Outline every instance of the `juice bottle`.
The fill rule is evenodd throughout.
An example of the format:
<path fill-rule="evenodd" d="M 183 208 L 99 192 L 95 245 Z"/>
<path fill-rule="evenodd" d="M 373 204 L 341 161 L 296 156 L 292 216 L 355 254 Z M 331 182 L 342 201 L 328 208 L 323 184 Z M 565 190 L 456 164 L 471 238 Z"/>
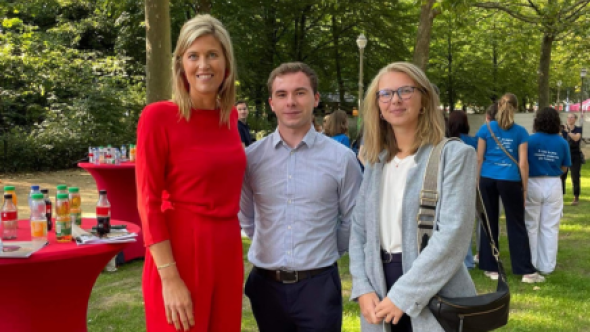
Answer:
<path fill-rule="evenodd" d="M 100 190 L 99 193 L 100 194 L 99 199 L 97 203 L 96 209 L 97 223 L 97 233 L 101 236 L 105 234 L 110 232 L 111 225 L 110 224 L 111 206 L 108 200 L 107 195 L 107 190 Z"/>
<path fill-rule="evenodd" d="M 31 195 L 31 205 L 30 224 L 32 242 L 34 247 L 42 246 L 46 244 L 47 238 L 47 223 L 45 215 L 46 209 L 44 198 L 42 193 L 36 193 Z"/>
<path fill-rule="evenodd" d="M 56 196 L 55 200 L 57 204 L 57 195 L 63 193 L 68 194 L 67 187 L 65 184 L 61 184 L 56 186 Z"/>
<path fill-rule="evenodd" d="M 57 242 L 62 243 L 69 243 L 72 239 L 72 230 L 70 218 L 70 214 L 69 201 L 68 194 L 64 193 L 57 194 L 56 209 L 56 216 L 55 229 Z"/>
<path fill-rule="evenodd" d="M 81 196 L 79 192 L 79 188 L 75 187 L 71 187 L 68 189 L 69 193 L 70 215 L 70 219 L 72 224 L 81 225 L 82 218 L 81 201 Z"/>
<path fill-rule="evenodd" d="M 15 186 L 5 186 L 4 189 L 4 194 L 11 194 L 12 196 L 12 200 L 15 206 L 19 205 L 18 204 L 18 201 L 15 189 Z"/>
<path fill-rule="evenodd" d="M 131 144 L 130 146 L 129 157 L 129 161 L 131 162 L 135 162 L 136 153 L 136 149 L 135 145 Z"/>
<path fill-rule="evenodd" d="M 1 235 L 3 239 L 11 240 L 17 238 L 18 226 L 18 211 L 12 200 L 12 194 L 4 194 L 4 203 L 1 212 L 1 221 L 3 230 Z"/>
<path fill-rule="evenodd" d="M 94 163 L 94 151 L 92 147 L 89 147 L 88 153 L 89 163 Z"/>
<path fill-rule="evenodd" d="M 105 152 L 103 146 L 100 146 L 99 149 L 99 162 L 100 164 L 104 164 L 105 162 Z"/>
<path fill-rule="evenodd" d="M 45 215 L 47 223 L 47 230 L 50 231 L 53 229 L 52 214 L 52 204 L 51 200 L 48 195 L 48 189 L 42 189 L 41 192 L 42 193 L 44 197 L 45 207 Z"/>

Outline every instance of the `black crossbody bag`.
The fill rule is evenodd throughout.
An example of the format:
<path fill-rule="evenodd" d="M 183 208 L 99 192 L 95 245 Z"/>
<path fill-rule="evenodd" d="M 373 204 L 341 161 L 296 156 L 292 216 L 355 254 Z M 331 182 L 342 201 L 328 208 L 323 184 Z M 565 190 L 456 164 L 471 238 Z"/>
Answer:
<path fill-rule="evenodd" d="M 498 272 L 499 276 L 497 288 L 494 293 L 483 294 L 472 297 L 449 298 L 437 294 L 429 302 L 428 306 L 434 316 L 446 332 L 481 332 L 494 330 L 507 324 L 509 315 L 510 294 L 504 270 L 499 257 L 499 252 L 493 239 L 486 211 L 478 188 L 476 192 L 476 211 L 483 225 L 484 231 L 487 236 L 494 257 L 498 265 Z M 417 216 L 418 228 L 418 248 L 420 253 L 426 246 L 433 232 L 436 221 L 436 207 L 439 197 L 437 187 L 441 155 L 444 145 L 451 140 L 459 140 L 455 138 L 445 139 L 435 146 L 431 152 L 425 174 L 423 186 L 420 196 L 420 208 Z"/>

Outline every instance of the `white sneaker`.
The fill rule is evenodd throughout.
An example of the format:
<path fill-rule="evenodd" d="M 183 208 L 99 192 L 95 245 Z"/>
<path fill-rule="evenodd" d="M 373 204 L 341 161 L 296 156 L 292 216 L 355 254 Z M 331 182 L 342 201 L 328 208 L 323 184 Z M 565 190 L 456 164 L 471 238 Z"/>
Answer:
<path fill-rule="evenodd" d="M 535 273 L 527 275 L 523 275 L 522 280 L 522 282 L 527 283 L 536 283 L 545 282 L 545 277 L 536 272 Z"/>
<path fill-rule="evenodd" d="M 493 280 L 498 280 L 499 276 L 498 272 L 486 271 L 484 273 L 485 277 L 486 276 Z"/>
<path fill-rule="evenodd" d="M 475 264 L 479 264 L 479 256 L 477 253 L 473 258 L 473 260 Z"/>

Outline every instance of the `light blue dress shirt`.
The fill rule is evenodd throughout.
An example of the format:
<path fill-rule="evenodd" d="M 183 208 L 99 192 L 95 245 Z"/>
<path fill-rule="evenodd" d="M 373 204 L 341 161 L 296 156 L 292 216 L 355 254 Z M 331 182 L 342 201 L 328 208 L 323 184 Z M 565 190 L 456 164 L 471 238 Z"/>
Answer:
<path fill-rule="evenodd" d="M 249 261 L 258 267 L 274 270 L 284 269 L 297 271 L 313 269 L 329 266 L 348 250 L 351 217 L 362 178 L 360 167 L 352 150 L 330 138 L 318 133 L 310 125 L 310 129 L 298 146 L 292 149 L 282 139 L 278 130 L 262 140 L 250 145 L 246 150 L 248 162 L 243 184 L 239 217 L 242 228 L 252 242 L 248 255 Z"/>

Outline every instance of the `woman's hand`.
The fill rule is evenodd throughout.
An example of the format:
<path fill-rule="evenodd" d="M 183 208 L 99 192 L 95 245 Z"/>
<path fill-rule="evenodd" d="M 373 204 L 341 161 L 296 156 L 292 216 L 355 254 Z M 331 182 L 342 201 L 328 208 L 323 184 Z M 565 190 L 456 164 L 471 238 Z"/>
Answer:
<path fill-rule="evenodd" d="M 183 281 L 178 274 L 176 274 L 170 277 L 162 277 L 162 290 L 167 322 L 174 325 L 177 331 L 184 329 L 184 331 L 188 331 L 195 323 L 193 312 L 193 305 L 190 292 Z"/>
<path fill-rule="evenodd" d="M 378 318 L 383 319 L 388 323 L 392 323 L 392 324 L 396 325 L 402 317 L 404 313 L 387 297 L 385 297 L 384 300 L 379 303 L 375 309 L 376 315 Z"/>
<path fill-rule="evenodd" d="M 381 323 L 382 319 L 380 319 L 376 316 L 376 312 L 375 308 L 380 301 L 375 292 L 362 295 L 358 298 L 359 305 L 361 310 L 361 313 L 367 322 L 371 324 L 377 324 Z"/>

